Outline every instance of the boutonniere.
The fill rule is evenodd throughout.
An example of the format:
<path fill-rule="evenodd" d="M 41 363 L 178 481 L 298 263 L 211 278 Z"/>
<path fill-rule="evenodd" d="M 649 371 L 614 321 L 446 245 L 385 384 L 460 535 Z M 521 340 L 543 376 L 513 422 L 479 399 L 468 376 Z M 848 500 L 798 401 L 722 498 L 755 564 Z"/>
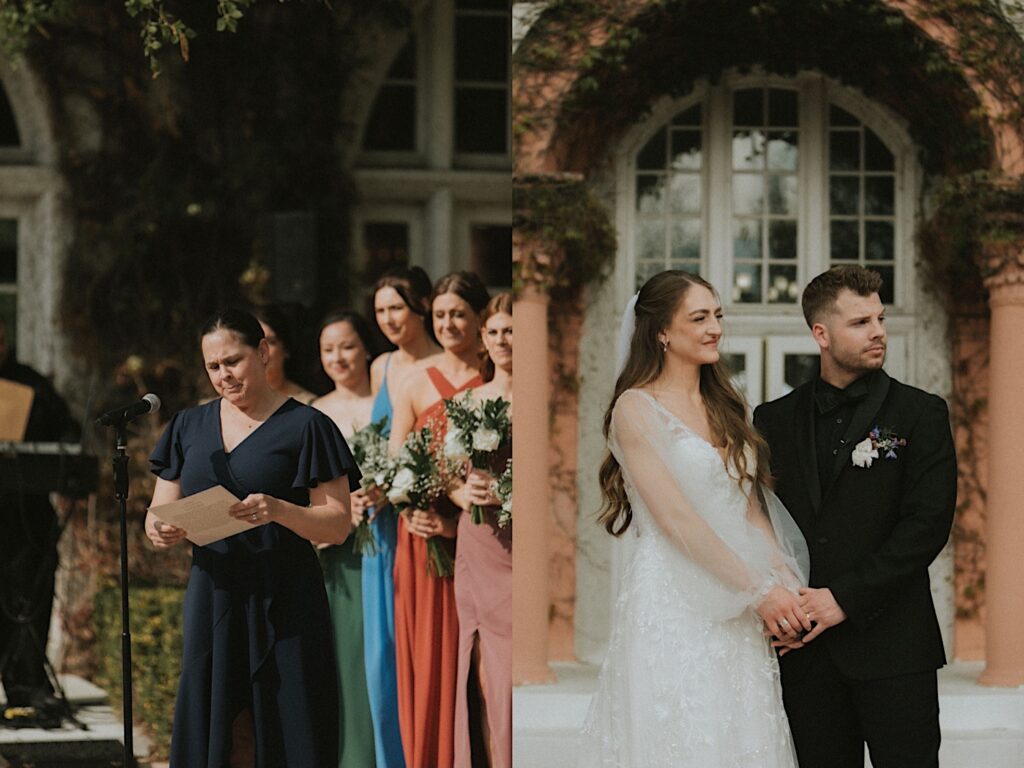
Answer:
<path fill-rule="evenodd" d="M 866 438 L 854 446 L 851 459 L 854 466 L 867 468 L 871 466 L 873 461 L 881 456 L 887 459 L 897 459 L 897 449 L 907 445 L 907 440 L 898 436 L 893 429 L 887 427 L 883 428 L 875 426 Z"/>

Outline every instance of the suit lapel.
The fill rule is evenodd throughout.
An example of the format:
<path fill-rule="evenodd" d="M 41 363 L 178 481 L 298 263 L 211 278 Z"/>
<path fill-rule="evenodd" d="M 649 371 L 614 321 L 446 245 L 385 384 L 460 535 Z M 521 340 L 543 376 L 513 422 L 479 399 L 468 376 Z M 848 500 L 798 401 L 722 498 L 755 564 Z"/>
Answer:
<path fill-rule="evenodd" d="M 796 415 L 796 428 L 799 462 L 804 474 L 804 483 L 809 495 L 814 512 L 817 513 L 821 503 L 821 487 L 818 466 L 813 416 L 814 412 L 813 385 L 808 385 L 803 387 L 795 403 Z"/>
<path fill-rule="evenodd" d="M 845 442 L 839 451 L 833 465 L 829 485 L 833 483 L 845 465 L 849 465 L 851 461 L 850 457 L 856 444 L 860 442 L 867 436 L 868 432 L 875 424 L 873 423 L 889 391 L 891 380 L 883 370 L 879 370 L 871 379 L 868 395 L 858 405 L 854 412 L 843 438 Z"/>

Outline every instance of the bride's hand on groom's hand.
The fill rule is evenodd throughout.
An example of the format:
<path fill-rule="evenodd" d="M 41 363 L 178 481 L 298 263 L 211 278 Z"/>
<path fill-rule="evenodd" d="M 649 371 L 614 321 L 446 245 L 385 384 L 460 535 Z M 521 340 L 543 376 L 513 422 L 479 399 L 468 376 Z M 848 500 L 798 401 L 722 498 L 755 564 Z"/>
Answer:
<path fill-rule="evenodd" d="M 801 614 L 809 617 L 814 624 L 813 629 L 801 640 L 805 644 L 811 642 L 828 628 L 840 624 L 847 618 L 845 613 L 835 599 L 829 588 L 801 588 L 799 600 Z"/>
<path fill-rule="evenodd" d="M 781 586 L 775 584 L 758 605 L 756 609 L 764 622 L 766 631 L 780 640 L 787 641 L 796 640 L 802 631 L 811 629 L 810 621 L 806 617 L 806 613 L 800 608 L 800 601 L 797 595 Z"/>

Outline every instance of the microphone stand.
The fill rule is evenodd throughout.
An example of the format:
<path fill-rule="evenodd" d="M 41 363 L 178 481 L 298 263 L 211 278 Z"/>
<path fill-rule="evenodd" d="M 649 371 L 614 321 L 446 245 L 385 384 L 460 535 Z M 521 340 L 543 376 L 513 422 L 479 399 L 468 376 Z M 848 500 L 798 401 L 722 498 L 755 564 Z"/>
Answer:
<path fill-rule="evenodd" d="M 121 639 L 122 661 L 122 699 L 124 768 L 135 768 L 133 743 L 131 639 L 129 621 L 129 585 L 128 562 L 127 517 L 127 504 L 129 484 L 126 422 L 120 421 L 115 424 L 116 434 L 115 456 L 113 458 L 113 470 L 115 494 L 120 506 L 120 569 L 122 632 Z"/>

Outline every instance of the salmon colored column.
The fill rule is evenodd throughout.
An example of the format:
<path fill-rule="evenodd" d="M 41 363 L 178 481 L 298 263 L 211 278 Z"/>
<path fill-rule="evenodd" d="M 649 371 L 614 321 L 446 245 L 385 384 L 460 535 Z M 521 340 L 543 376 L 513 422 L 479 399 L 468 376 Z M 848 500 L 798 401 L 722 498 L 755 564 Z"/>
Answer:
<path fill-rule="evenodd" d="M 547 662 L 549 609 L 547 526 L 549 511 L 549 386 L 547 318 L 548 314 L 548 296 L 535 288 L 528 285 L 514 303 L 515 332 L 513 390 L 514 409 L 513 462 L 513 678 L 514 684 L 553 682 L 554 676 Z"/>
<path fill-rule="evenodd" d="M 986 667 L 978 682 L 993 686 L 1018 686 L 1024 683 L 1024 581 L 1021 574 L 1021 558 L 1024 551 L 1024 401 L 1024 331 L 1024 271 L 1018 262 L 986 281 L 991 311 L 989 388 L 989 471 L 987 500 L 986 644 Z"/>

